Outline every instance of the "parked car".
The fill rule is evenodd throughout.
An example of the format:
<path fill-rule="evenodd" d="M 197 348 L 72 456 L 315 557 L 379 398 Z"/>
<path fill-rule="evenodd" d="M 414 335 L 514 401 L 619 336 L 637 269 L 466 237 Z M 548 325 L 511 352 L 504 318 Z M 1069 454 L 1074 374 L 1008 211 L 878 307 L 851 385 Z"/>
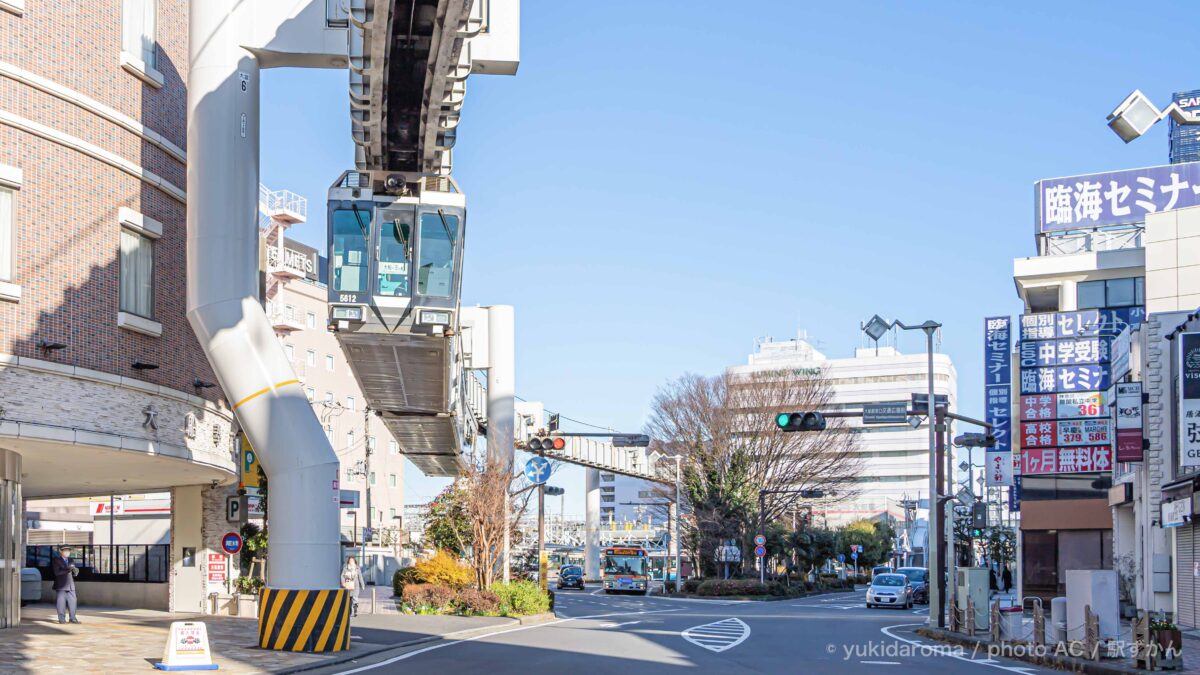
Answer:
<path fill-rule="evenodd" d="M 892 573 L 884 573 L 874 577 L 866 593 L 866 604 L 868 608 L 888 606 L 909 609 L 913 607 L 912 586 L 904 574 Z"/>
<path fill-rule="evenodd" d="M 568 565 L 562 567 L 559 572 L 556 587 L 559 591 L 565 588 L 576 588 L 584 591 L 583 571 L 581 567 L 576 565 Z"/>
<path fill-rule="evenodd" d="M 20 584 L 20 603 L 22 607 L 31 602 L 39 602 L 42 598 L 42 576 L 39 568 L 26 567 L 21 569 Z"/>
<path fill-rule="evenodd" d="M 920 604 L 928 604 L 929 600 L 929 588 L 928 584 L 929 578 L 928 572 L 925 568 L 915 567 L 903 567 L 896 570 L 897 573 L 903 574 L 907 577 L 912 588 L 913 602 Z"/>

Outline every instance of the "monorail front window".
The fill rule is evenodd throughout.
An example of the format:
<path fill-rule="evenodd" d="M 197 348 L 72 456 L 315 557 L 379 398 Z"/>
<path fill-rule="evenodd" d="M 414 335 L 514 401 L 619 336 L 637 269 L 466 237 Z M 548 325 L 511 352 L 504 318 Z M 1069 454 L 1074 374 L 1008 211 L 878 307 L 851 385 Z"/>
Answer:
<path fill-rule="evenodd" d="M 458 216 L 438 212 L 422 214 L 420 222 L 420 260 L 417 283 L 417 294 L 422 295 L 440 297 L 451 297 L 454 273 L 454 245 L 458 235 Z"/>
<path fill-rule="evenodd" d="M 367 281 L 369 257 L 368 241 L 371 215 L 369 210 L 360 208 L 348 210 L 336 210 L 333 215 L 332 283 L 335 291 L 360 293 L 367 291 Z"/>
<path fill-rule="evenodd" d="M 377 294 L 384 296 L 408 296 L 410 292 L 409 285 L 409 269 L 413 246 L 411 216 L 404 218 L 397 218 L 382 223 L 380 235 Z"/>

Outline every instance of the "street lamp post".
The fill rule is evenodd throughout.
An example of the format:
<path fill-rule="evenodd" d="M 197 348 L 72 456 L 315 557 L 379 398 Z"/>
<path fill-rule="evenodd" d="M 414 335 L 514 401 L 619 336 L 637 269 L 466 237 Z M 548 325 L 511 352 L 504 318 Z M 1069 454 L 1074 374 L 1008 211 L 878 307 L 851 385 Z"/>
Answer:
<path fill-rule="evenodd" d="M 896 327 L 906 330 L 922 330 L 926 333 L 928 393 L 926 409 L 929 420 L 929 487 L 927 540 L 925 546 L 929 574 L 939 576 L 929 587 L 930 623 L 944 627 L 944 614 L 941 610 L 941 584 L 938 555 L 938 545 L 933 543 L 935 539 L 940 539 L 940 528 L 937 441 L 937 432 L 934 420 L 936 401 L 935 393 L 933 340 L 935 332 L 941 328 L 941 324 L 931 320 L 918 325 L 910 326 L 898 321 L 888 322 L 876 315 L 862 327 L 864 332 L 877 342 L 889 330 Z"/>
<path fill-rule="evenodd" d="M 681 455 L 675 455 L 676 474 L 675 487 L 675 509 L 674 532 L 672 536 L 675 547 L 675 568 L 676 572 L 675 591 L 677 593 L 682 591 L 682 580 L 681 551 L 682 543 L 680 539 L 680 523 L 682 516 L 681 487 Z"/>

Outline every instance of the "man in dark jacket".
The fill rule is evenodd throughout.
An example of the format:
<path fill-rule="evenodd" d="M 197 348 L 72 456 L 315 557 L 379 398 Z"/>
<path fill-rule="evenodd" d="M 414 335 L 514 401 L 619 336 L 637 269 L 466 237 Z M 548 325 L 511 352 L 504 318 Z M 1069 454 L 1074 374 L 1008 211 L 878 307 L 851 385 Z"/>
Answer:
<path fill-rule="evenodd" d="M 74 564 L 69 561 L 72 551 L 70 546 L 62 546 L 60 550 L 60 555 L 53 558 L 51 565 L 54 579 L 53 588 L 56 592 L 56 605 L 59 623 L 67 623 L 66 617 L 69 610 L 70 623 L 81 623 L 76 616 L 77 601 L 74 577 L 78 574 L 78 570 Z"/>

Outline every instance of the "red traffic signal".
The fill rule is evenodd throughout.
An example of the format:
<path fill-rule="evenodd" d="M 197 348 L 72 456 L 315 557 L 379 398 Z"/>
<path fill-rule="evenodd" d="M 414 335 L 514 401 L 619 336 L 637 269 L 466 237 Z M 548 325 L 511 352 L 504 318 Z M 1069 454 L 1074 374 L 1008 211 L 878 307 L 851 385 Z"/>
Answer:
<path fill-rule="evenodd" d="M 561 437 L 534 437 L 529 440 L 527 444 L 527 449 L 536 452 L 547 450 L 563 450 L 565 447 L 565 439 Z"/>

